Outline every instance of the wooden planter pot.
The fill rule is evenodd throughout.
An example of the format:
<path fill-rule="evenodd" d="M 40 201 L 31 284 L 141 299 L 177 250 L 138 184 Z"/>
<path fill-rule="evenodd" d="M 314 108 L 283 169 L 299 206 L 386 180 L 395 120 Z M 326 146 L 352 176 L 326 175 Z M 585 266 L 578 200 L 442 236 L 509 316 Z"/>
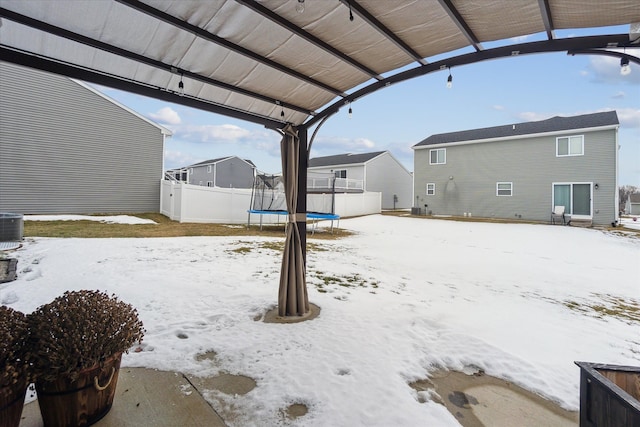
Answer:
<path fill-rule="evenodd" d="M 73 382 L 67 377 L 62 377 L 52 382 L 36 381 L 36 388 L 40 410 L 45 427 L 63 426 L 76 427 L 92 425 L 104 417 L 110 410 L 114 399 L 122 354 L 118 353 L 106 360 L 102 367 L 97 366 L 81 371 L 77 380 Z"/>
<path fill-rule="evenodd" d="M 0 427 L 18 427 L 19 425 L 24 403 L 26 392 L 28 386 L 26 378 L 22 378 L 15 385 L 0 388 Z"/>

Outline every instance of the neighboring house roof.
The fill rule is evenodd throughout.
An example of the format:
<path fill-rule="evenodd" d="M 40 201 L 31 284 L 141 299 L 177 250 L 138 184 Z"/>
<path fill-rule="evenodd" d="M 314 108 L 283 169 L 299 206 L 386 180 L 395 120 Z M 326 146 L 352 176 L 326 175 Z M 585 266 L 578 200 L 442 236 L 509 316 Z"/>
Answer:
<path fill-rule="evenodd" d="M 485 140 L 555 132 L 578 129 L 583 129 L 613 126 L 617 126 L 619 123 L 617 115 L 615 111 L 606 112 L 567 117 L 556 116 L 546 120 L 513 124 L 469 130 L 438 134 L 432 135 L 417 144 L 412 148 L 423 146 L 455 142 Z"/>
<path fill-rule="evenodd" d="M 640 203 L 640 193 L 634 193 L 636 194 L 631 194 L 629 195 L 629 199 L 630 203 Z"/>
<path fill-rule="evenodd" d="M 364 153 L 351 153 L 328 156 L 313 158 L 309 160 L 308 167 L 320 167 L 340 165 L 346 165 L 363 164 L 387 152 L 388 151 L 378 151 L 380 152 Z"/>
<path fill-rule="evenodd" d="M 214 164 L 237 156 L 226 156 L 228 157 L 224 157 L 213 159 L 202 161 L 191 165 L 186 167 L 192 167 L 197 166 Z M 240 159 L 255 167 L 256 167 L 254 163 L 250 160 L 246 159 Z"/>

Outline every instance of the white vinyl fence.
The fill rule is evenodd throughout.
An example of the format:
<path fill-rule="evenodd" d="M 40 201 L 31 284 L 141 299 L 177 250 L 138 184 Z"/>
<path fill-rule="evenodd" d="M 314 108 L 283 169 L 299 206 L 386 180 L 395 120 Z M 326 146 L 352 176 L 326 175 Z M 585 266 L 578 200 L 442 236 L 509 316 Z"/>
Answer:
<path fill-rule="evenodd" d="M 160 212 L 171 219 L 181 222 L 190 223 L 203 223 L 246 224 L 249 220 L 248 214 L 251 198 L 252 189 L 231 189 L 215 187 L 208 187 L 175 182 L 162 179 L 161 185 Z M 381 213 L 381 192 L 366 192 L 364 193 L 340 193 L 335 195 L 335 213 L 343 217 L 356 216 Z M 250 223 L 259 225 L 261 218 L 263 224 L 281 223 L 286 219 L 277 215 L 267 215 L 251 214 Z M 309 194 L 307 203 L 310 207 L 319 203 L 313 199 L 328 196 L 320 194 Z"/>

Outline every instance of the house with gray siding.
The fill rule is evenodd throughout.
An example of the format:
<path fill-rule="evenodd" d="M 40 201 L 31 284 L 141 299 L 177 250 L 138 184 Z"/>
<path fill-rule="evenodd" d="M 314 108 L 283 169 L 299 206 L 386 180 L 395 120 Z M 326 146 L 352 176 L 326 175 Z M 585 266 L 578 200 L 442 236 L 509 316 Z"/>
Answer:
<path fill-rule="evenodd" d="M 412 175 L 388 150 L 368 153 L 352 153 L 312 158 L 308 161 L 308 170 L 310 177 L 315 173 L 324 173 L 333 174 L 336 178 L 335 187 L 337 192 L 348 192 L 359 191 L 380 192 L 382 199 L 382 209 L 409 209 L 412 205 Z M 313 184 L 308 184 L 308 191 L 312 191 Z"/>
<path fill-rule="evenodd" d="M 118 103 L 88 85 L 72 79 L 0 61 L 0 211 L 28 214 L 72 214 L 160 212 L 160 184 L 163 172 L 164 142 L 171 132 Z"/>
<path fill-rule="evenodd" d="M 256 171 L 256 166 L 252 161 L 235 156 L 218 158 L 202 161 L 189 166 L 177 169 L 168 170 L 167 173 L 172 179 L 194 185 L 225 188 L 253 188 Z"/>
<path fill-rule="evenodd" d="M 432 135 L 414 146 L 414 188 L 416 200 L 415 207 L 426 214 L 548 221 L 555 206 L 564 206 L 566 214 L 575 222 L 599 225 L 609 225 L 618 221 L 618 119 L 615 111 L 567 117 L 555 117 L 545 120 Z"/>
<path fill-rule="evenodd" d="M 625 204 L 625 213 L 632 215 L 640 215 L 640 193 L 635 193 L 629 195 Z"/>

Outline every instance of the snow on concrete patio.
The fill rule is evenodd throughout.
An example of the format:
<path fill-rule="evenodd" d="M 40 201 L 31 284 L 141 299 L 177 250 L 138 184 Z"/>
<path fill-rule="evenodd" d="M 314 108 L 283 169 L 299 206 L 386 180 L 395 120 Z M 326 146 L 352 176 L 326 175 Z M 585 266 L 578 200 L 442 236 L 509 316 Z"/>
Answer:
<path fill-rule="evenodd" d="M 456 426 L 458 421 L 442 406 L 430 400 L 428 392 L 416 392 L 408 384 L 438 369 L 465 370 L 483 369 L 486 373 L 512 381 L 573 411 L 579 407 L 579 370 L 574 360 L 626 365 L 640 365 L 640 239 L 591 229 L 543 225 L 477 223 L 377 215 L 340 221 L 340 227 L 356 232 L 354 236 L 333 241 L 309 239 L 307 277 L 310 301 L 322 308 L 319 318 L 296 324 L 272 324 L 259 321 L 276 303 L 281 254 L 276 245 L 284 238 L 244 237 L 194 237 L 134 239 L 26 239 L 22 248 L 10 255 L 18 259 L 18 280 L 0 285 L 0 303 L 27 313 L 68 290 L 100 288 L 137 307 L 147 330 L 141 352 L 131 352 L 123 357 L 123 366 L 155 368 L 206 377 L 224 372 L 249 376 L 257 381 L 257 387 L 243 396 L 217 396 L 212 402 L 224 401 L 242 409 L 236 425 L 325 425 L 410 426 L 419 425 Z M 298 420 L 283 421 L 280 409 L 293 403 L 304 403 L 310 411 Z M 198 355 L 215 351 L 215 361 Z"/>

